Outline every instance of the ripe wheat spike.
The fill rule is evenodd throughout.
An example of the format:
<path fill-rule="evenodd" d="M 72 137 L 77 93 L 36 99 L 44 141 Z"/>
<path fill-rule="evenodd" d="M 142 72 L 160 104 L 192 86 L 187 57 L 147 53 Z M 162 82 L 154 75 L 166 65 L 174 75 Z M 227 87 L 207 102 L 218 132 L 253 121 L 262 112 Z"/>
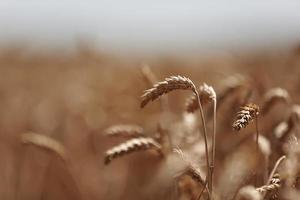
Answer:
<path fill-rule="evenodd" d="M 255 189 L 259 192 L 262 193 L 274 191 L 280 188 L 281 185 L 280 180 L 280 176 L 279 174 L 275 174 L 271 180 L 270 184 L 261 186 L 261 187 Z"/>
<path fill-rule="evenodd" d="M 234 130 L 238 131 L 242 128 L 245 128 L 255 117 L 259 115 L 259 108 L 256 104 L 252 104 L 252 103 L 250 104 L 246 104 L 245 106 L 241 107 L 240 111 L 237 113 L 236 118 L 232 126 Z"/>
<path fill-rule="evenodd" d="M 204 105 L 205 105 L 212 101 L 216 99 L 216 94 L 212 86 L 209 86 L 205 83 L 203 83 L 199 88 L 199 92 L 200 100 L 203 106 Z M 199 105 L 197 100 L 197 96 L 194 94 L 192 94 L 186 101 L 186 110 L 188 113 L 192 113 L 199 108 Z"/>
<path fill-rule="evenodd" d="M 142 96 L 141 108 L 145 107 L 150 101 L 154 101 L 155 100 L 164 94 L 168 93 L 174 90 L 180 89 L 185 90 L 195 90 L 195 86 L 191 80 L 190 79 L 183 76 L 178 76 L 180 75 L 176 76 L 171 76 L 167 78 L 163 81 L 159 82 L 153 86 L 153 88 L 146 90 L 145 90 L 143 95 Z"/>
<path fill-rule="evenodd" d="M 58 155 L 65 161 L 67 160 L 66 151 L 64 146 L 59 142 L 47 136 L 35 133 L 25 133 L 21 135 L 21 140 L 23 144 L 31 144 L 47 150 L 49 150 L 57 154 Z"/>
<path fill-rule="evenodd" d="M 141 127 L 136 125 L 122 124 L 120 125 L 115 125 L 110 127 L 105 130 L 104 131 L 104 135 L 114 137 L 139 137 L 144 135 L 144 129 Z"/>
<path fill-rule="evenodd" d="M 108 164 L 114 159 L 121 156 L 132 153 L 132 152 L 136 152 L 144 150 L 153 149 L 157 150 L 160 154 L 161 152 L 161 145 L 156 142 L 153 138 L 148 138 L 143 137 L 139 138 L 135 138 L 131 139 L 112 148 L 107 151 L 106 150 L 104 162 L 106 165 Z"/>
<path fill-rule="evenodd" d="M 264 98 L 264 102 L 262 108 L 262 114 L 267 114 L 271 109 L 277 102 L 283 102 L 288 103 L 290 102 L 290 98 L 289 94 L 286 89 L 280 88 L 272 88 L 265 94 Z"/>

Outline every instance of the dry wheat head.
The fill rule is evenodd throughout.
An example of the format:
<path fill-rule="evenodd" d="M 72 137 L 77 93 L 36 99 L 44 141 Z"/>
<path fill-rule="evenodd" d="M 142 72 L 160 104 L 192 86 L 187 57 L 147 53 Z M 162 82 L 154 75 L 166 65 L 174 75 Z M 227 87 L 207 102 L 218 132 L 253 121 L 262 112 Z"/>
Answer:
<path fill-rule="evenodd" d="M 180 89 L 185 90 L 195 90 L 195 86 L 191 80 L 190 79 L 183 76 L 172 76 L 167 78 L 163 81 L 159 82 L 153 86 L 153 88 L 146 90 L 145 90 L 143 95 L 142 96 L 141 108 L 145 107 L 150 101 L 154 101 L 155 100 L 164 94 L 168 93 L 174 90 Z"/>
<path fill-rule="evenodd" d="M 234 130 L 238 131 L 242 128 L 245 128 L 255 117 L 259 115 L 259 107 L 255 104 L 249 103 L 251 104 L 246 104 L 245 106 L 241 107 L 240 111 L 237 113 L 236 118 L 232 126 Z"/>

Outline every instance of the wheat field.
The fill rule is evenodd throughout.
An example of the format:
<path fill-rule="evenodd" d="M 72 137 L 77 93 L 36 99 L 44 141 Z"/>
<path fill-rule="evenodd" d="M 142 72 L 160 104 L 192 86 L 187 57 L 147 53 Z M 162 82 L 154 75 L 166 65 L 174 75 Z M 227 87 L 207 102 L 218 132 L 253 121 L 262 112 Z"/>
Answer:
<path fill-rule="evenodd" d="M 139 58 L 114 56 L 86 48 L 81 48 L 72 53 L 48 52 L 32 52 L 23 47 L 0 50 L 0 199 L 20 199 L 29 200 L 47 199 L 110 200 L 121 199 L 126 200 L 143 199 L 148 200 L 171 199 L 178 200 L 203 199 L 228 200 L 232 199 L 261 200 L 300 199 L 300 147 L 298 142 L 300 119 L 300 54 L 298 49 L 239 54 L 224 54 L 208 56 L 174 57 L 170 56 Z"/>

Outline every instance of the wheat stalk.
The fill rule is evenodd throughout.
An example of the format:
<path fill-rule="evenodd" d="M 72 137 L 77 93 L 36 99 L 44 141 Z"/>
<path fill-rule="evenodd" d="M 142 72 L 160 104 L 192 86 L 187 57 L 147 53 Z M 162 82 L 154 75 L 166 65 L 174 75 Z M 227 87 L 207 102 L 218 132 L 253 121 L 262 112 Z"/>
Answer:
<path fill-rule="evenodd" d="M 65 161 L 67 160 L 66 151 L 64 146 L 59 142 L 47 136 L 31 132 L 27 133 L 25 133 L 21 135 L 21 140 L 23 144 L 31 144 L 44 149 L 49 150 L 57 154 L 61 158 Z"/>
<path fill-rule="evenodd" d="M 155 75 L 149 66 L 150 65 L 142 65 L 140 68 L 141 73 L 146 83 L 150 86 L 151 86 L 157 82 L 157 79 Z"/>
<path fill-rule="evenodd" d="M 170 77 L 165 79 L 165 81 L 159 82 L 153 86 L 153 88 L 146 90 L 142 96 L 142 100 L 141 105 L 142 108 L 148 104 L 149 102 L 154 100 L 161 96 L 174 90 L 180 89 L 185 90 L 189 90 L 193 91 L 197 98 L 202 125 L 204 138 L 205 146 L 206 157 L 207 173 L 207 178 L 210 174 L 210 163 L 209 158 L 208 143 L 206 126 L 204 114 L 200 99 L 199 93 L 196 88 L 193 82 L 188 78 L 180 76 L 172 76 Z M 208 185 L 210 184 L 210 180 L 208 178 Z"/>
<path fill-rule="evenodd" d="M 287 90 L 280 88 L 272 88 L 265 94 L 264 98 L 264 102 L 262 108 L 262 113 L 263 115 L 267 114 L 276 103 L 280 102 L 289 103 L 290 101 L 290 97 L 288 92 L 287 91 Z"/>
<path fill-rule="evenodd" d="M 161 145 L 156 142 L 153 138 L 139 137 L 141 138 L 135 138 L 131 139 L 112 148 L 107 151 L 106 150 L 104 162 L 105 164 L 109 164 L 112 160 L 118 157 L 135 152 L 141 151 L 143 150 L 154 149 L 161 153 Z"/>
<path fill-rule="evenodd" d="M 137 137 L 144 136 L 144 129 L 141 127 L 137 125 L 134 125 L 123 124 L 119 125 L 115 125 L 110 127 L 105 130 L 104 131 L 104 135 L 112 137 L 132 137 Z"/>

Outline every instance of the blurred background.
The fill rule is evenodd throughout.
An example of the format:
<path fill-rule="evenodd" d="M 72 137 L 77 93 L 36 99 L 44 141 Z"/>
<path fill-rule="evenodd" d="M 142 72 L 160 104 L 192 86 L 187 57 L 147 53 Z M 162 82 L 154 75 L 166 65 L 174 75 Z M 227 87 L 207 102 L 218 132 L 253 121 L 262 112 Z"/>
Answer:
<path fill-rule="evenodd" d="M 293 45 L 299 41 L 300 26 L 298 22 L 300 18 L 298 10 L 300 3 L 296 1 L 283 2 L 279 1 L 271 2 L 253 1 L 249 2 L 233 0 L 216 2 L 196 1 L 163 1 L 154 0 L 150 2 L 133 0 L 124 2 L 116 1 L 86 1 L 76 2 L 67 0 L 59 1 L 39 1 L 31 0 L 25 2 L 13 1 L 2 1 L 0 5 L 0 24 L 2 28 L 0 35 L 1 44 L 5 46 L 17 45 L 24 42 L 31 48 L 56 48 L 71 49 L 77 46 L 79 41 L 86 41 L 100 49 L 117 53 L 136 53 L 140 54 L 151 53 L 159 54 L 164 53 L 191 53 L 200 51 L 205 52 L 225 50 L 244 50 L 256 48 L 278 48 Z"/>
<path fill-rule="evenodd" d="M 151 154 L 147 157 L 138 155 L 114 161 L 110 166 L 103 166 L 104 151 L 123 140 L 112 140 L 103 136 L 102 131 L 113 124 L 138 124 L 144 127 L 149 135 L 154 135 L 159 117 L 159 105 L 154 103 L 144 110 L 139 109 L 140 97 L 143 90 L 149 87 L 141 74 L 140 67 L 145 64 L 149 65 L 160 81 L 167 76 L 181 74 L 189 77 L 198 85 L 203 82 L 209 83 L 219 92 L 222 87 L 220 80 L 237 73 L 253 78 L 255 87 L 259 87 L 255 97 L 261 96 L 268 88 L 280 86 L 288 89 L 295 101 L 299 103 L 300 48 L 300 1 L 220 1 L 216 2 L 200 1 L 137 1 L 78 1 L 64 0 L 40 1 L 30 0 L 26 1 L 8 0 L 0 2 L 0 199 L 156 199 L 171 199 L 170 181 L 172 177 L 168 170 L 170 166 L 163 163 L 157 163 L 157 158 Z M 51 153 L 33 145 L 24 145 L 19 138 L 28 131 L 48 136 L 63 145 L 68 154 L 68 164 L 64 163 Z M 171 122 L 181 120 L 186 93 L 170 94 L 170 107 L 173 113 Z M 156 164 L 147 167 L 151 161 Z"/>

